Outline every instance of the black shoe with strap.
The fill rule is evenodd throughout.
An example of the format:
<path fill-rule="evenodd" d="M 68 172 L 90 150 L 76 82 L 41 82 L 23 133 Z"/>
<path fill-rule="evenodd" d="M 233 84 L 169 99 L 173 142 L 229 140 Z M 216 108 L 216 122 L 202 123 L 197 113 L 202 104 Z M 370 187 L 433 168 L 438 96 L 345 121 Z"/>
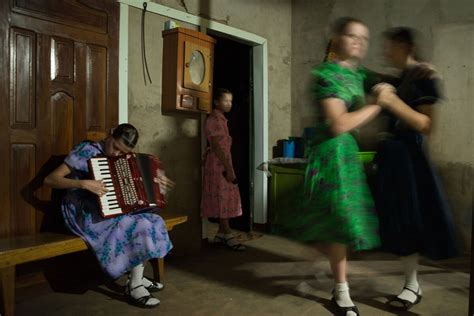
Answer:
<path fill-rule="evenodd" d="M 150 292 L 156 292 L 161 291 L 164 289 L 164 285 L 163 284 L 147 278 L 145 277 L 142 278 L 145 279 L 151 283 L 149 286 L 145 286 L 146 289 Z"/>
<path fill-rule="evenodd" d="M 332 291 L 333 296 L 331 300 L 336 309 L 336 315 L 339 316 L 347 316 L 348 311 L 349 312 L 352 312 L 359 316 L 360 314 L 359 310 L 358 310 L 357 306 L 341 307 L 343 306 L 338 305 L 338 304 L 335 298 L 335 290 Z"/>
<path fill-rule="evenodd" d="M 420 293 L 420 287 L 416 292 L 408 287 L 404 287 L 403 290 L 407 290 L 411 292 L 416 295 L 416 300 L 413 302 L 401 298 L 397 296 L 389 300 L 386 304 L 390 306 L 390 308 L 400 311 L 407 311 L 415 305 L 421 302 L 422 296 Z M 392 304 L 395 303 L 400 303 L 396 305 Z"/>
<path fill-rule="evenodd" d="M 129 284 L 127 284 L 125 290 L 125 295 L 127 299 L 128 302 L 132 305 L 143 308 L 152 308 L 156 307 L 160 304 L 159 300 L 157 304 L 147 304 L 150 299 L 155 298 L 151 295 L 146 295 L 138 298 L 134 298 L 131 294 L 132 291 L 136 289 L 144 286 L 143 284 L 130 289 Z"/>
<path fill-rule="evenodd" d="M 232 250 L 237 251 L 245 251 L 246 249 L 246 247 L 244 245 L 237 241 L 237 239 L 233 236 L 228 237 L 216 235 L 214 239 L 216 244 L 217 243 L 218 243 L 223 245 Z"/>

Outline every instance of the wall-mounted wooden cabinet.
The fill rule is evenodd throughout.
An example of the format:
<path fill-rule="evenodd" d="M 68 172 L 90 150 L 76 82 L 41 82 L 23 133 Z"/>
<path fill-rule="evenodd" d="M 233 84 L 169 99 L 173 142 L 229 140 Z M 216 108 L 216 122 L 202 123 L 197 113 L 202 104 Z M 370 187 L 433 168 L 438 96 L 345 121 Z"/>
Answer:
<path fill-rule="evenodd" d="M 162 111 L 166 112 L 173 111 L 182 111 L 204 113 L 210 113 L 212 109 L 212 100 L 213 58 L 215 40 L 211 37 L 197 31 L 183 28 L 176 28 L 163 31 L 163 61 L 162 84 Z"/>

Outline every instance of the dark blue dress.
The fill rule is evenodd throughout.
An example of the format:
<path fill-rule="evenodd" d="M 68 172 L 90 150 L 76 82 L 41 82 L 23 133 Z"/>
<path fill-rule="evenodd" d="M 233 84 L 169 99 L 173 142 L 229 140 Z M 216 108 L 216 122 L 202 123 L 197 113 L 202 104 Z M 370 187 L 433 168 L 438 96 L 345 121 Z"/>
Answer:
<path fill-rule="evenodd" d="M 387 251 L 400 256 L 405 256 L 418 253 L 435 260 L 453 257 L 458 254 L 457 242 L 452 218 L 437 176 L 425 153 L 423 135 L 406 127 L 397 119 L 392 116 L 390 130 L 394 138 L 380 142 L 375 160 L 377 165 L 376 185 L 374 190 L 376 207 L 379 214 L 380 226 L 380 232 L 383 248 Z M 413 78 L 413 70 L 405 70 L 397 84 L 397 95 L 410 107 L 415 108 L 420 105 L 433 105 L 439 100 L 440 96 L 436 81 L 431 79 L 417 80 Z"/>

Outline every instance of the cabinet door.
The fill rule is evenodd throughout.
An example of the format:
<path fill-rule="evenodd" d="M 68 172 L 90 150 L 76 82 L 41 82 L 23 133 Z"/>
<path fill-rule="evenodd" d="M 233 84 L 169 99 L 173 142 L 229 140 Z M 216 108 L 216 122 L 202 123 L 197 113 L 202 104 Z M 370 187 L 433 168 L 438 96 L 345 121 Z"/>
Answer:
<path fill-rule="evenodd" d="M 286 167 L 271 165 L 270 170 L 272 176 L 270 180 L 269 207 L 267 222 L 270 226 L 276 222 L 278 222 L 278 215 L 279 211 L 289 211 L 287 210 L 282 210 L 281 207 L 288 198 L 288 194 L 292 194 L 297 190 L 303 190 L 305 175 L 304 166 L 293 167 Z"/>
<path fill-rule="evenodd" d="M 210 87 L 211 61 L 210 49 L 194 42 L 189 41 L 185 41 L 184 77 L 184 82 L 183 84 L 185 88 L 191 89 L 207 93 Z"/>

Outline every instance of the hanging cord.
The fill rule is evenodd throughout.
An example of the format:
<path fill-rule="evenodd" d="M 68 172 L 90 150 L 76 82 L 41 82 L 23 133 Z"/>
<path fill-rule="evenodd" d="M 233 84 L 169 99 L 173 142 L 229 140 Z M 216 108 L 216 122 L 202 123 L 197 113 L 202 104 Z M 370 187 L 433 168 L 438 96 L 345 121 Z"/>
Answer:
<path fill-rule="evenodd" d="M 150 74 L 148 68 L 146 56 L 145 39 L 145 16 L 147 5 L 146 1 L 145 3 L 144 1 L 143 5 L 141 29 L 141 38 L 142 58 L 143 73 L 145 85 L 147 85 L 146 75 L 147 75 L 151 85 L 153 83 L 152 82 Z"/>

